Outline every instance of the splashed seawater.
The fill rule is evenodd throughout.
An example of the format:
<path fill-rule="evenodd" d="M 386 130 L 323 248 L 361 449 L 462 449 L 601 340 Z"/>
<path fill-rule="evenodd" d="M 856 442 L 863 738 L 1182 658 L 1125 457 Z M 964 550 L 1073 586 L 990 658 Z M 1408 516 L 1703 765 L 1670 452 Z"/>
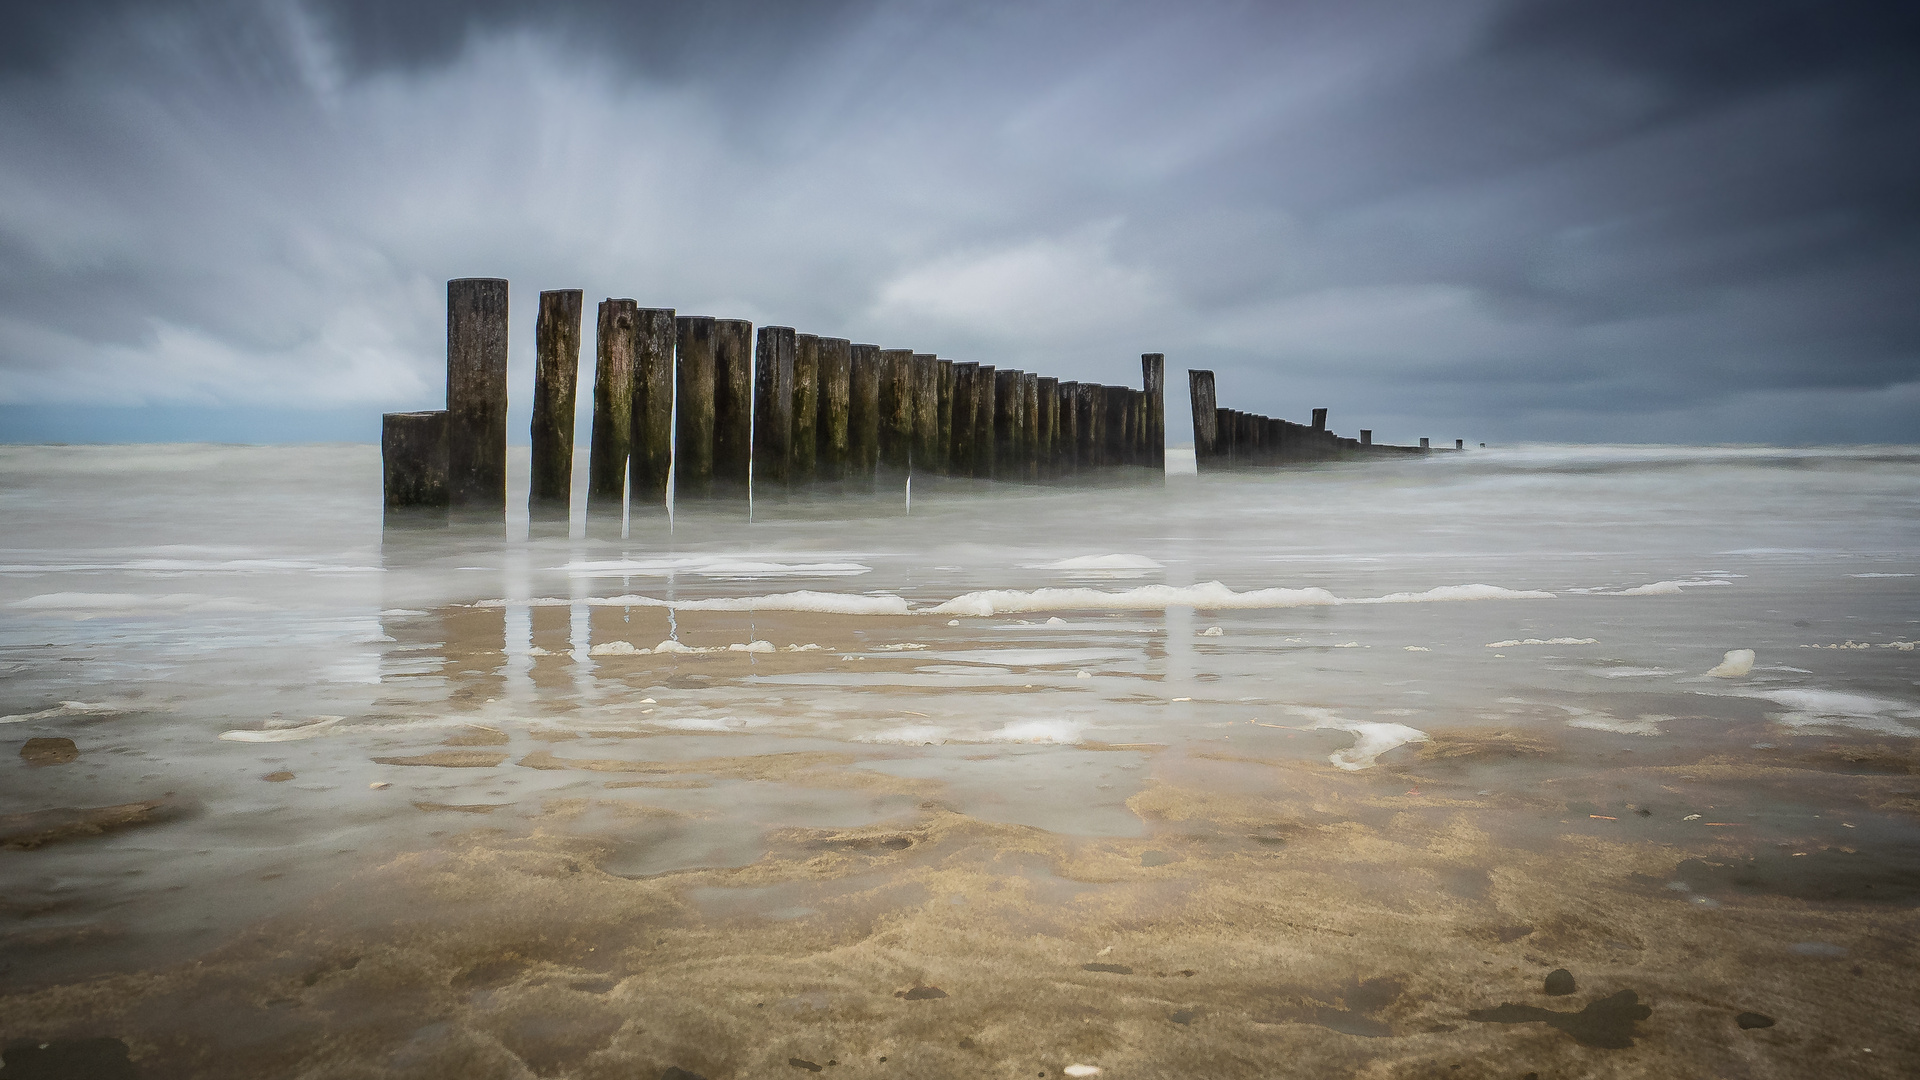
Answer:
<path fill-rule="evenodd" d="M 1885 1004 L 1913 988 L 1911 907 L 1920 896 L 1919 452 L 1549 447 L 1126 486 L 992 489 L 924 482 L 909 518 L 903 497 L 758 499 L 754 510 L 679 502 L 674 518 L 635 512 L 627 537 L 480 526 L 381 532 L 374 447 L 0 447 L 0 729 L 15 739 L 72 739 L 78 759 L 17 758 L 0 796 L 7 919 L 0 1035 L 124 1037 L 152 1075 L 349 1065 L 361 1051 L 318 1048 L 314 1032 L 354 1032 L 387 1063 L 498 1058 L 549 1076 L 674 1065 L 711 1077 L 828 1058 L 944 1075 L 1100 1058 L 1112 1074 L 1211 1053 L 1218 1075 L 1257 1075 L 1261 1060 L 1340 1068 L 1472 1054 L 1546 1067 L 1584 1049 L 1461 1018 L 1526 993 L 1549 964 L 1654 1001 L 1648 1064 L 1691 1061 L 1681 1043 L 1743 1055 L 1757 1076 L 1842 1066 L 1868 1076 L 1916 1058 L 1911 1027 Z M 272 1021 L 245 1054 L 211 1018 L 162 1039 L 151 989 L 83 1003 L 74 981 L 122 971 L 182 972 L 195 957 L 216 991 Z M 1819 1013 L 1843 1002 L 1819 1042 L 1771 1052 L 1721 1032 L 1715 1010 Z M 1860 962 L 1786 949 L 1805 936 Z M 1131 957 L 1080 969 L 1103 946 Z"/>

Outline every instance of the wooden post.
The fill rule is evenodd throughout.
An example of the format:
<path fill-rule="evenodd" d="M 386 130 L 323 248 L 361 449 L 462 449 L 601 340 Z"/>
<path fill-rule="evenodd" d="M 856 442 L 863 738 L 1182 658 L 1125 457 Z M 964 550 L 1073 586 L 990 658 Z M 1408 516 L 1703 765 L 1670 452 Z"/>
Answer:
<path fill-rule="evenodd" d="M 996 430 L 998 373 L 993 366 L 982 364 L 975 370 L 973 378 L 974 393 L 971 436 L 973 441 L 972 476 L 978 479 L 989 479 L 994 475 L 996 455 Z"/>
<path fill-rule="evenodd" d="M 714 319 L 710 317 L 678 317 L 674 477 L 675 499 L 701 500 L 711 495 L 714 469 L 715 383 Z M 634 502 L 639 503 L 639 486 L 636 472 Z"/>
<path fill-rule="evenodd" d="M 1003 369 L 995 371 L 994 410 L 993 428 L 994 436 L 994 479 L 1013 479 L 1017 477 L 1020 459 L 1018 444 L 1018 398 L 1022 372 L 1015 369 Z"/>
<path fill-rule="evenodd" d="M 788 483 L 792 433 L 792 389 L 794 378 L 795 332 L 791 327 L 763 326 L 757 331 L 756 342 L 752 472 L 754 496 L 771 497 L 785 490 Z"/>
<path fill-rule="evenodd" d="M 1165 472 L 1165 358 L 1163 353 L 1142 354 L 1143 384 L 1147 400 L 1145 436 L 1149 458 L 1145 463 Z"/>
<path fill-rule="evenodd" d="M 1078 453 L 1079 449 L 1077 399 L 1080 384 L 1076 381 L 1063 381 L 1058 384 L 1055 429 L 1057 469 L 1062 477 L 1071 477 L 1079 471 Z"/>
<path fill-rule="evenodd" d="M 1370 447 L 1372 444 L 1372 429 L 1360 429 L 1359 436 L 1360 445 L 1364 447 Z"/>
<path fill-rule="evenodd" d="M 414 510 L 445 511 L 449 503 L 449 413 L 444 410 L 384 414 L 382 446 L 385 508 L 388 512 Z"/>
<path fill-rule="evenodd" d="M 1422 451 L 1430 450 L 1430 441 L 1428 437 L 1421 437 L 1419 444 Z"/>
<path fill-rule="evenodd" d="M 1039 377 L 1037 381 L 1038 419 L 1037 428 L 1039 475 L 1042 479 L 1051 480 L 1061 475 L 1058 452 L 1059 418 L 1059 379 L 1050 377 Z"/>
<path fill-rule="evenodd" d="M 908 473 L 913 435 L 912 350 L 887 349 L 880 352 L 879 425 L 879 458 L 884 483 L 891 487 Z"/>
<path fill-rule="evenodd" d="M 792 401 L 792 430 L 789 485 L 796 488 L 814 481 L 818 439 L 818 380 L 819 340 L 815 335 L 797 334 L 796 341 Z"/>
<path fill-rule="evenodd" d="M 911 471 L 917 476 L 931 477 L 944 471 L 944 449 L 940 441 L 939 400 L 940 371 L 936 356 L 932 354 L 912 354 L 913 439 L 910 454 Z"/>
<path fill-rule="evenodd" d="M 1021 380 L 1021 405 L 1020 432 L 1024 478 L 1030 482 L 1039 480 L 1039 430 L 1038 377 L 1036 373 L 1025 372 Z"/>
<path fill-rule="evenodd" d="M 673 457 L 673 426 L 676 349 L 680 334 L 673 309 L 636 309 L 629 471 L 630 504 L 636 511 L 644 506 L 664 509 Z"/>
<path fill-rule="evenodd" d="M 818 403 L 816 474 L 821 481 L 837 483 L 847 476 L 850 445 L 849 430 L 851 383 L 851 344 L 848 339 L 820 338 L 818 347 L 817 393 Z"/>
<path fill-rule="evenodd" d="M 975 381 L 979 365 L 972 362 L 952 364 L 952 385 L 950 394 L 952 415 L 949 445 L 949 472 L 956 477 L 971 477 L 974 472 L 975 447 L 974 442 Z"/>
<path fill-rule="evenodd" d="M 583 292 L 577 289 L 542 291 L 536 326 L 536 364 L 533 413 L 531 423 L 531 465 L 529 512 L 531 517 L 566 517 L 569 511 Z"/>
<path fill-rule="evenodd" d="M 1127 399 L 1130 391 L 1125 387 L 1104 387 L 1103 391 L 1105 415 L 1103 421 L 1105 443 L 1103 456 L 1109 466 L 1118 467 L 1128 463 L 1127 446 Z"/>
<path fill-rule="evenodd" d="M 871 486 L 875 477 L 879 459 L 881 359 L 879 346 L 870 344 L 855 344 L 850 347 L 851 358 L 849 417 L 849 466 L 851 474 L 860 486 Z"/>
<path fill-rule="evenodd" d="M 1189 370 L 1189 385 L 1197 471 L 1210 471 L 1216 467 L 1218 430 L 1216 420 L 1216 397 L 1214 373 L 1210 370 Z"/>
<path fill-rule="evenodd" d="M 956 475 L 952 454 L 952 447 L 954 412 L 954 362 L 948 359 L 937 359 L 937 430 L 935 438 L 940 464 L 940 474 L 949 476 Z"/>
<path fill-rule="evenodd" d="M 473 278 L 449 280 L 447 312 L 447 398 L 449 453 L 448 493 L 451 507 L 504 511 L 506 494 L 507 363 L 508 348 L 508 283 L 505 279 Z"/>
<path fill-rule="evenodd" d="M 1080 457 L 1083 467 L 1089 470 L 1097 470 L 1105 465 L 1104 452 L 1104 434 L 1102 428 L 1104 417 L 1104 386 L 1096 383 L 1086 383 L 1079 387 L 1082 399 L 1079 405 L 1081 412 L 1081 448 Z"/>
<path fill-rule="evenodd" d="M 1464 450 L 1464 439 L 1456 439 L 1454 450 Z"/>
<path fill-rule="evenodd" d="M 748 493 L 752 462 L 753 328 L 749 321 L 722 319 L 714 322 L 714 371 L 713 494 L 718 497 L 745 498 Z"/>
<path fill-rule="evenodd" d="M 1321 407 L 1312 409 L 1312 428 L 1316 431 L 1327 431 L 1327 420 L 1328 408 Z"/>
<path fill-rule="evenodd" d="M 632 299 L 607 299 L 600 302 L 598 313 L 593 427 L 591 433 L 588 502 L 589 514 L 611 512 L 617 516 L 622 506 L 631 440 L 631 416 L 637 329 L 637 304 Z"/>

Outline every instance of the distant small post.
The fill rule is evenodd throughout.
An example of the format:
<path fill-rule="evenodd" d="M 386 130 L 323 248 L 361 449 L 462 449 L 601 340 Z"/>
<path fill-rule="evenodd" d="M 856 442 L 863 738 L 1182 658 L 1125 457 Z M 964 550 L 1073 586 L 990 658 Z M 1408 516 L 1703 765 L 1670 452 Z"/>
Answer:
<path fill-rule="evenodd" d="M 798 487 L 814 481 L 818 439 L 818 386 L 819 338 L 810 334 L 796 334 L 796 341 L 792 398 L 792 431 L 788 482 L 790 486 Z"/>
<path fill-rule="evenodd" d="M 1321 407 L 1312 409 L 1312 428 L 1316 431 L 1327 431 L 1327 420 L 1328 408 Z"/>
<path fill-rule="evenodd" d="M 508 347 L 508 281 L 495 278 L 467 278 L 448 281 L 447 326 L 447 398 L 449 453 L 448 491 L 451 507 L 504 511 L 506 496 L 507 369 Z"/>
<path fill-rule="evenodd" d="M 622 505 L 631 443 L 631 418 L 636 337 L 637 305 L 632 299 L 609 299 L 599 304 L 596 343 L 596 363 L 593 422 L 591 434 L 588 501 L 589 514 L 612 512 L 617 515 Z"/>
<path fill-rule="evenodd" d="M 851 344 L 848 339 L 822 338 L 818 342 L 817 392 L 818 402 L 816 474 L 823 482 L 839 482 L 847 476 L 850 447 Z"/>
<path fill-rule="evenodd" d="M 1372 444 L 1372 436 L 1373 434 L 1371 429 L 1361 429 L 1359 435 L 1360 445 L 1364 447 L 1370 447 Z"/>
<path fill-rule="evenodd" d="M 449 457 L 449 413 L 444 410 L 391 413 L 383 415 L 382 450 L 385 507 L 387 511 L 430 510 L 444 511 L 449 505 L 448 479 Z"/>
<path fill-rule="evenodd" d="M 542 291 L 536 326 L 536 363 L 533 413 L 531 423 L 531 466 L 529 509 L 531 518 L 565 518 L 569 511 L 583 292 L 576 289 Z"/>
<path fill-rule="evenodd" d="M 794 378 L 795 333 L 792 327 L 762 326 L 756 334 L 755 390 L 752 471 L 755 497 L 768 496 L 784 490 L 788 482 L 792 435 L 792 386 Z"/>
<path fill-rule="evenodd" d="M 876 474 L 879 457 L 881 351 L 877 345 L 855 344 L 850 347 L 851 361 L 848 440 L 849 470 L 854 479 L 870 486 Z"/>
<path fill-rule="evenodd" d="M 748 493 L 751 469 L 753 376 L 752 371 L 753 327 L 749 321 L 722 319 L 714 322 L 714 393 L 713 492 L 716 497 L 745 498 Z"/>
<path fill-rule="evenodd" d="M 1428 437 L 1421 437 L 1419 442 L 1420 448 L 1424 451 L 1430 449 L 1430 441 Z"/>
<path fill-rule="evenodd" d="M 711 496 L 714 468 L 715 388 L 714 318 L 701 316 L 682 316 L 677 319 L 677 337 L 674 484 L 676 498 L 703 499 Z M 639 485 L 637 476 L 634 486 L 636 505 L 639 498 Z"/>
<path fill-rule="evenodd" d="M 673 425 L 676 353 L 679 330 L 673 309 L 636 309 L 635 318 L 629 477 L 630 501 L 636 511 L 645 506 L 664 508 L 673 460 Z"/>
<path fill-rule="evenodd" d="M 1464 450 L 1464 439 L 1456 439 L 1454 449 L 1457 450 Z"/>

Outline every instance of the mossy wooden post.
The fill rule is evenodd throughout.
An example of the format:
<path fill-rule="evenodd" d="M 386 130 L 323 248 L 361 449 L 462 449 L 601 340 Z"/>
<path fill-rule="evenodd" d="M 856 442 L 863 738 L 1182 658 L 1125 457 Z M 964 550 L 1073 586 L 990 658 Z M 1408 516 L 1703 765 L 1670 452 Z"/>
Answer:
<path fill-rule="evenodd" d="M 751 472 L 752 450 L 753 366 L 753 327 L 749 321 L 722 319 L 714 322 L 714 390 L 713 495 L 718 498 L 738 499 L 747 497 Z"/>
<path fill-rule="evenodd" d="M 903 481 L 908 472 L 913 438 L 912 350 L 886 349 L 880 352 L 879 423 L 879 455 L 881 484 L 890 488 Z"/>
<path fill-rule="evenodd" d="M 714 467 L 715 383 L 714 318 L 701 316 L 685 316 L 677 318 L 677 340 L 674 479 L 675 499 L 700 500 L 711 496 Z M 639 502 L 639 484 L 635 478 L 635 503 Z"/>
<path fill-rule="evenodd" d="M 794 378 L 795 332 L 791 327 L 763 326 L 757 331 L 756 340 L 752 475 L 754 497 L 772 497 L 785 490 L 788 483 L 792 433 L 792 386 Z"/>
<path fill-rule="evenodd" d="M 1042 479 L 1053 480 L 1061 475 L 1058 458 L 1059 380 L 1051 377 L 1041 377 L 1036 380 L 1037 416 L 1038 474 Z"/>
<path fill-rule="evenodd" d="M 447 398 L 449 454 L 448 492 L 451 508 L 504 513 L 506 498 L 507 376 L 508 340 L 508 281 L 492 277 L 449 280 L 447 310 Z"/>
<path fill-rule="evenodd" d="M 598 312 L 593 424 L 590 439 L 589 485 L 587 502 L 589 517 L 611 513 L 617 518 L 622 507 L 631 441 L 631 416 L 638 305 L 632 299 L 609 299 L 601 301 Z"/>
<path fill-rule="evenodd" d="M 536 326 L 536 362 L 533 413 L 531 423 L 531 463 L 529 510 L 531 518 L 565 518 L 569 511 L 573 458 L 575 414 L 582 323 L 583 291 L 578 289 L 541 291 Z"/>
<path fill-rule="evenodd" d="M 449 468 L 449 413 L 444 410 L 384 414 L 382 440 L 384 503 L 389 516 L 397 513 L 425 520 L 436 514 L 443 515 L 449 504 L 448 480 Z"/>
<path fill-rule="evenodd" d="M 1216 420 L 1216 394 L 1214 373 L 1210 370 L 1188 370 L 1196 466 L 1198 472 L 1212 471 L 1216 468 L 1218 430 Z"/>
<path fill-rule="evenodd" d="M 1019 387 L 1021 372 L 1014 369 L 1001 369 L 994 372 L 993 423 L 993 478 L 1001 480 L 1015 479 L 1018 468 L 1018 446 L 1017 427 Z"/>
<path fill-rule="evenodd" d="M 817 387 L 817 436 L 814 473 L 820 482 L 839 483 L 847 477 L 850 448 L 851 344 L 848 339 L 822 338 L 818 342 Z"/>
<path fill-rule="evenodd" d="M 974 452 L 972 462 L 972 476 L 977 479 L 991 479 L 995 470 L 997 398 L 998 373 L 992 365 L 981 364 L 975 371 L 973 377 L 974 393 L 972 435 Z"/>
<path fill-rule="evenodd" d="M 940 370 L 936 355 L 931 354 L 912 354 L 913 435 L 910 462 L 912 473 L 922 477 L 931 477 L 944 471 L 944 449 L 940 441 L 939 404 Z"/>
<path fill-rule="evenodd" d="M 1040 456 L 1038 375 L 1027 371 L 1021 378 L 1021 405 L 1020 432 L 1024 478 L 1030 482 L 1038 481 Z"/>
<path fill-rule="evenodd" d="M 1147 400 L 1145 435 L 1148 453 L 1147 464 L 1165 472 L 1165 356 L 1159 353 L 1142 354 L 1143 384 Z"/>
<path fill-rule="evenodd" d="M 881 360 L 879 347 L 871 344 L 855 344 L 851 346 L 848 440 L 849 472 L 857 487 L 871 487 L 875 479 L 879 458 Z"/>
<path fill-rule="evenodd" d="M 788 482 L 790 487 L 799 487 L 809 484 L 814 480 L 818 441 L 818 384 L 819 340 L 814 334 L 796 334 L 792 403 L 792 433 Z"/>
<path fill-rule="evenodd" d="M 676 369 L 675 356 L 680 335 L 673 309 L 637 309 L 635 336 L 629 468 L 630 503 L 635 512 L 645 507 L 664 509 L 671 469 L 673 465 L 673 422 Z"/>
<path fill-rule="evenodd" d="M 958 477 L 969 477 L 973 475 L 975 450 L 973 441 L 974 425 L 975 380 L 979 364 L 970 362 L 952 363 L 950 396 L 951 424 L 948 445 L 949 474 Z"/>

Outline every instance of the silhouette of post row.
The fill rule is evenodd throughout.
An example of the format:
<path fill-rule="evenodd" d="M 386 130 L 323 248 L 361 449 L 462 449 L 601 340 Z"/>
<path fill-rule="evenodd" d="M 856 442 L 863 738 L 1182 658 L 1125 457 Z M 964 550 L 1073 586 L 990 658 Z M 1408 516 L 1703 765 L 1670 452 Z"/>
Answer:
<path fill-rule="evenodd" d="M 641 307 L 633 300 L 608 298 L 597 309 L 586 503 L 591 517 L 666 506 L 670 484 L 675 501 L 763 499 L 812 488 L 850 492 L 894 489 L 910 477 L 1039 482 L 1164 474 L 1164 355 L 1142 355 L 1142 389 L 1079 382 L 767 326 Z M 386 414 L 382 432 L 388 510 L 451 508 L 497 514 L 505 509 L 508 287 L 503 279 L 457 279 L 448 282 L 447 410 Z M 576 398 L 582 342 L 583 291 L 542 291 L 536 324 L 530 516 L 565 518 L 571 494 Z"/>
<path fill-rule="evenodd" d="M 1208 370 L 1188 370 L 1195 443 L 1196 468 L 1204 472 L 1367 457 L 1432 453 L 1428 438 L 1421 438 L 1418 447 L 1374 443 L 1372 429 L 1361 429 L 1358 438 L 1341 438 L 1327 428 L 1328 408 L 1313 408 L 1311 424 L 1301 424 L 1217 406 L 1215 374 Z M 1464 440 L 1455 440 L 1454 450 L 1464 450 Z"/>

